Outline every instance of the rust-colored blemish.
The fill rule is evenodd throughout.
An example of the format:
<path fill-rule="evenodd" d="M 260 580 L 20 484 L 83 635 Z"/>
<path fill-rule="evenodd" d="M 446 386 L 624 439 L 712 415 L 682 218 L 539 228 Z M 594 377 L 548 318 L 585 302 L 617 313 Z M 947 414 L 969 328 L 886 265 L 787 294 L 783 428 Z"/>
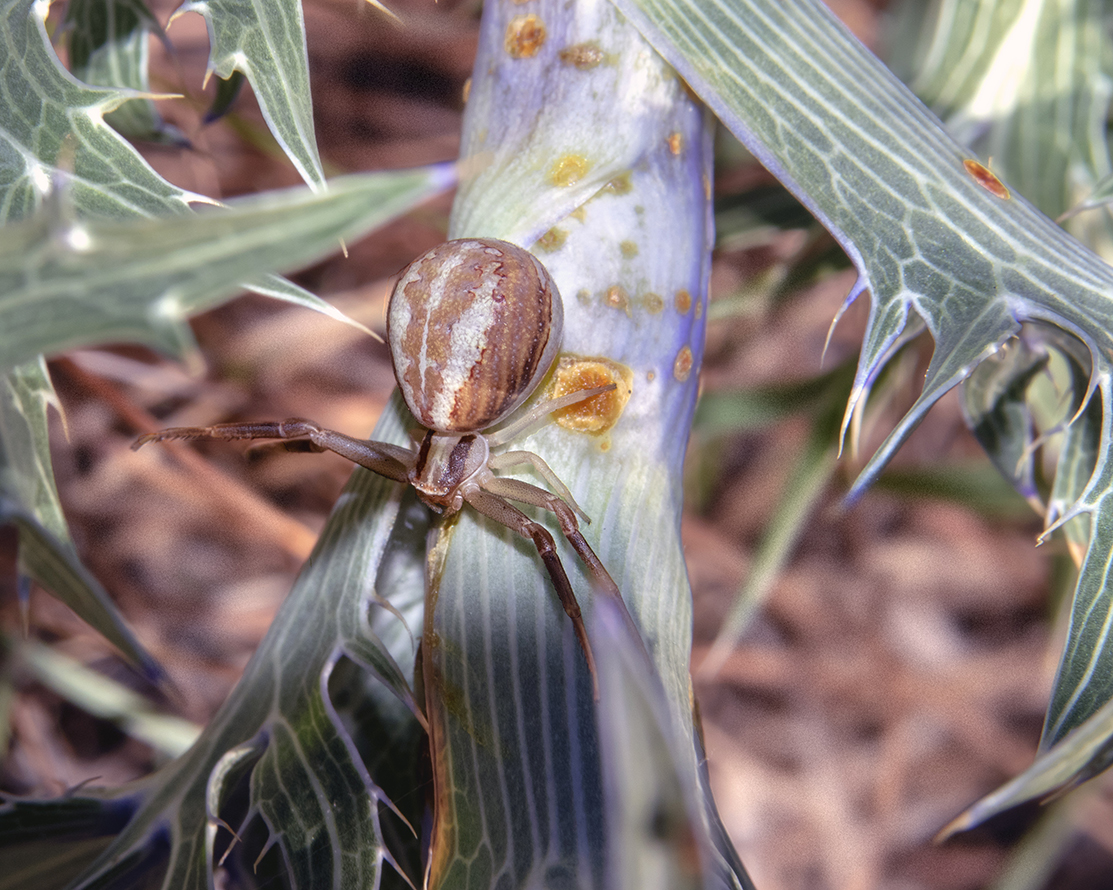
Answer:
<path fill-rule="evenodd" d="M 973 159 L 965 159 L 963 163 L 965 171 L 981 186 L 995 196 L 1003 200 L 1008 200 L 1011 196 L 1010 191 L 988 167 Z"/>
<path fill-rule="evenodd" d="M 566 154 L 556 160 L 549 171 L 549 182 L 558 187 L 565 187 L 573 185 L 581 180 L 590 169 L 590 165 L 586 158 L 577 154 Z"/>
<path fill-rule="evenodd" d="M 683 137 L 681 133 L 675 130 L 674 132 L 670 133 L 667 140 L 669 150 L 675 157 L 681 153 L 683 146 Z"/>
<path fill-rule="evenodd" d="M 513 58 L 518 59 L 534 57 L 543 45 L 546 39 L 546 29 L 539 16 L 533 13 L 516 16 L 508 23 L 504 41 L 505 50 Z"/>
<path fill-rule="evenodd" d="M 620 252 L 625 259 L 631 259 L 639 255 L 639 248 L 637 243 L 631 240 L 625 240 L 619 243 Z"/>
<path fill-rule="evenodd" d="M 628 171 L 609 181 L 600 191 L 604 193 L 609 193 L 617 195 L 623 195 L 629 193 L 632 189 L 631 173 Z"/>
<path fill-rule="evenodd" d="M 604 58 L 604 52 L 596 41 L 588 41 L 570 45 L 559 51 L 559 58 L 564 64 L 572 66 L 579 70 L 590 70 L 602 62 Z"/>
<path fill-rule="evenodd" d="M 624 311 L 628 315 L 630 315 L 630 302 L 628 292 L 620 285 L 615 285 L 608 287 L 604 294 L 604 302 L 606 306 Z"/>
<path fill-rule="evenodd" d="M 674 377 L 680 382 L 685 382 L 690 376 L 693 366 L 694 361 L 691 349 L 686 344 L 679 352 L 674 362 L 673 371 Z"/>
<path fill-rule="evenodd" d="M 664 310 L 664 299 L 659 295 L 653 292 L 647 292 L 643 298 L 643 302 L 646 309 L 650 314 L 657 314 Z"/>
<path fill-rule="evenodd" d="M 467 696 L 461 688 L 447 683 L 443 678 L 439 689 L 442 703 L 446 712 L 457 720 L 459 725 L 480 747 L 490 749 L 495 747 L 492 735 L 486 727 L 479 726 L 474 718 L 476 714 L 468 706 Z"/>
<path fill-rule="evenodd" d="M 676 75 L 682 89 L 689 100 L 702 106 L 702 101 L 699 96 L 691 87 L 686 80 L 678 75 Z"/>
<path fill-rule="evenodd" d="M 703 303 L 700 301 L 695 301 L 695 309 L 694 316 L 696 320 L 701 319 L 703 314 Z"/>
<path fill-rule="evenodd" d="M 646 373 L 646 380 L 651 383 L 655 380 L 656 376 L 656 371 L 651 370 Z"/>
<path fill-rule="evenodd" d="M 586 389 L 615 384 L 616 388 L 554 412 L 554 418 L 560 426 L 573 431 L 599 434 L 611 429 L 619 419 L 632 393 L 633 374 L 627 366 L 603 357 L 584 357 L 565 353 L 558 360 L 550 387 L 550 398 L 556 398 Z"/>
<path fill-rule="evenodd" d="M 712 192 L 710 179 L 705 173 L 702 177 L 702 181 L 705 199 L 706 200 L 710 201 Z"/>
<path fill-rule="evenodd" d="M 470 96 L 472 81 L 471 77 L 468 77 L 465 81 L 462 90 L 462 101 L 466 104 Z"/>
<path fill-rule="evenodd" d="M 677 290 L 675 297 L 675 306 L 677 311 L 681 314 L 686 314 L 692 309 L 692 298 L 690 292 L 685 289 Z"/>
<path fill-rule="evenodd" d="M 567 237 L 567 232 L 554 226 L 538 239 L 535 246 L 544 251 L 550 253 L 560 249 L 565 244 Z"/>

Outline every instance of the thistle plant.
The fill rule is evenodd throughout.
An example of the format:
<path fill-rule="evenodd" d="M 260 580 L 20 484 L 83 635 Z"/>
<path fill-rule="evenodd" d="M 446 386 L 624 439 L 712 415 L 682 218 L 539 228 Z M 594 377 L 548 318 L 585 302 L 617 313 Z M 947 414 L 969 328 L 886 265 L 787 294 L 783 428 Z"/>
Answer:
<path fill-rule="evenodd" d="M 137 1 L 70 4 L 76 78 L 62 69 L 46 35 L 47 3 L 0 0 L 0 356 L 6 376 L 0 410 L 0 516 L 19 527 L 21 569 L 71 605 L 157 681 L 161 673 L 78 560 L 57 504 L 46 443 L 46 407 L 55 400 L 42 358 L 79 345 L 135 340 L 187 357 L 192 347 L 185 318 L 246 288 L 337 314 L 281 277 L 459 181 L 448 237 L 494 237 L 529 247 L 547 266 L 565 299 L 564 359 L 616 380 L 629 396 L 598 429 L 550 422 L 514 445 L 541 454 L 593 521 L 583 533 L 621 589 L 638 636 L 592 591 L 588 574 L 565 558 L 597 657 L 598 699 L 572 630 L 531 547 L 470 511 L 440 523 L 400 484 L 357 469 L 292 591 L 233 693 L 190 749 L 155 773 L 119 790 L 85 787 L 59 800 L 9 800 L 0 811 L 0 838 L 13 865 L 0 885 L 175 888 L 282 884 L 293 887 L 460 886 L 749 887 L 709 796 L 690 694 L 691 599 L 679 541 L 680 475 L 702 353 L 711 246 L 712 112 L 833 232 L 860 274 L 847 303 L 869 292 L 869 323 L 842 430 L 862 409 L 881 368 L 911 333 L 927 327 L 936 345 L 921 397 L 865 467 L 849 496 L 859 495 L 943 392 L 966 380 L 968 409 L 1002 466 L 1024 467 L 1036 442 L 1025 414 L 1027 387 L 1048 349 L 1067 356 L 1076 386 L 1047 515 L 1054 526 L 1068 524 L 1084 552 L 1071 631 L 1044 732 L 1045 751 L 1031 772 L 971 813 L 970 820 L 1093 774 L 1109 761 L 1108 611 L 1110 384 L 1109 267 L 1028 203 L 1006 173 L 971 176 L 973 156 L 815 0 L 543 0 L 485 7 L 459 166 L 325 180 L 313 140 L 300 5 L 288 0 L 245 8 L 220 1 L 185 5 L 208 19 L 215 75 L 250 80 L 274 136 L 309 185 L 192 211 L 199 199 L 160 179 L 106 121 L 135 133 L 163 132 L 146 90 L 144 33 L 158 27 Z M 412 420 L 395 397 L 371 438 L 406 446 Z M 1059 331 L 1034 337 L 1027 322 Z"/>

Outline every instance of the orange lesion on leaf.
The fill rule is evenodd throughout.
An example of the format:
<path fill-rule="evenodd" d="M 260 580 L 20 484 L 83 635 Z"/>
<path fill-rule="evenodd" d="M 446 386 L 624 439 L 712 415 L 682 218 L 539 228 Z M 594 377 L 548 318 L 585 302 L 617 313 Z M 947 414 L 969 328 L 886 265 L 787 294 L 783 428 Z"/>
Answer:
<path fill-rule="evenodd" d="M 981 186 L 995 196 L 1007 201 L 1011 195 L 1010 191 L 988 167 L 973 159 L 965 159 L 963 163 L 965 171 Z"/>

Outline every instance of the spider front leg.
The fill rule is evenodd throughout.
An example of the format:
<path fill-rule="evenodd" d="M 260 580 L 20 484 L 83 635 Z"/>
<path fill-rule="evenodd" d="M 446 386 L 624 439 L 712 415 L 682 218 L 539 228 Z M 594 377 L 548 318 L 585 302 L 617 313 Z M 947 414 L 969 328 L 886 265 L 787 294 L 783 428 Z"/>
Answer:
<path fill-rule="evenodd" d="M 565 503 L 586 522 L 590 524 L 590 519 L 577 503 L 568 489 L 555 473 L 539 455 L 530 451 L 511 451 L 489 456 L 488 467 L 497 472 L 528 463 L 547 483 L 557 493 L 558 499 Z M 525 501 L 542 507 L 547 505 L 529 501 Z"/>
<path fill-rule="evenodd" d="M 628 610 L 618 587 L 603 564 L 582 535 L 572 507 L 561 498 L 539 487 L 518 479 L 491 476 L 483 482 L 484 490 L 501 498 L 505 498 L 549 510 L 556 515 L 563 534 L 579 556 L 588 570 L 594 587 L 597 592 L 610 598 L 618 608 L 632 639 L 649 659 L 641 633 Z M 552 471 L 541 461 L 551 475 Z"/>
<path fill-rule="evenodd" d="M 291 444 L 309 442 L 314 449 L 332 451 L 378 474 L 403 483 L 408 483 L 408 472 L 414 462 L 413 453 L 407 449 L 386 443 L 357 439 L 335 431 L 323 428 L 309 420 L 294 418 L 279 422 L 222 423 L 206 427 L 183 427 L 169 428 L 140 437 L 131 447 L 136 450 L 149 443 L 172 439 L 189 439 L 208 438 L 225 440 L 244 439 L 271 439 L 292 440 Z"/>
<path fill-rule="evenodd" d="M 581 533 L 572 507 L 561 498 L 532 484 L 512 478 L 491 477 L 483 483 L 484 490 L 501 497 L 547 509 L 556 515 L 564 535 L 588 568 L 593 584 L 597 591 L 622 601 L 620 591 L 603 564 L 588 544 Z"/>
<path fill-rule="evenodd" d="M 566 572 L 560 560 L 553 537 L 543 526 L 532 520 L 502 497 L 485 489 L 471 489 L 465 496 L 465 501 L 482 514 L 532 540 L 549 574 L 564 610 L 572 623 L 575 634 L 585 657 L 592 681 L 595 700 L 600 696 L 594 658 L 581 610 Z"/>

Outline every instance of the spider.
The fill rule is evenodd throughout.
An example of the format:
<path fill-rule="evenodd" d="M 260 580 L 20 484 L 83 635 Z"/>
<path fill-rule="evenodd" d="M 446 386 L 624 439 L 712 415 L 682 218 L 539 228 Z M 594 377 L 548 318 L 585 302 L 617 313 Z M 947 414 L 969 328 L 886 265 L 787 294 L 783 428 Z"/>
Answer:
<path fill-rule="evenodd" d="M 274 422 L 232 422 L 203 427 L 172 427 L 140 437 L 131 448 L 168 439 L 279 439 L 289 450 L 332 451 L 389 479 L 413 486 L 420 500 L 435 512 L 449 517 L 467 505 L 534 542 L 581 647 L 598 697 L 595 662 L 580 608 L 550 532 L 510 502 L 546 509 L 555 515 L 564 536 L 586 566 L 596 591 L 614 599 L 629 626 L 633 624 L 615 582 L 581 533 L 576 515 L 591 521 L 541 456 L 525 450 L 491 454 L 555 411 L 616 388 L 613 383 L 546 400 L 496 432 L 489 431 L 523 404 L 551 368 L 560 346 L 564 310 L 558 290 L 544 266 L 527 250 L 495 239 L 459 239 L 431 249 L 406 267 L 389 300 L 387 327 L 394 373 L 408 408 L 425 430 L 416 449 L 355 438 L 300 418 Z M 495 472 L 528 464 L 549 484 L 551 491 L 521 480 L 497 476 Z"/>

